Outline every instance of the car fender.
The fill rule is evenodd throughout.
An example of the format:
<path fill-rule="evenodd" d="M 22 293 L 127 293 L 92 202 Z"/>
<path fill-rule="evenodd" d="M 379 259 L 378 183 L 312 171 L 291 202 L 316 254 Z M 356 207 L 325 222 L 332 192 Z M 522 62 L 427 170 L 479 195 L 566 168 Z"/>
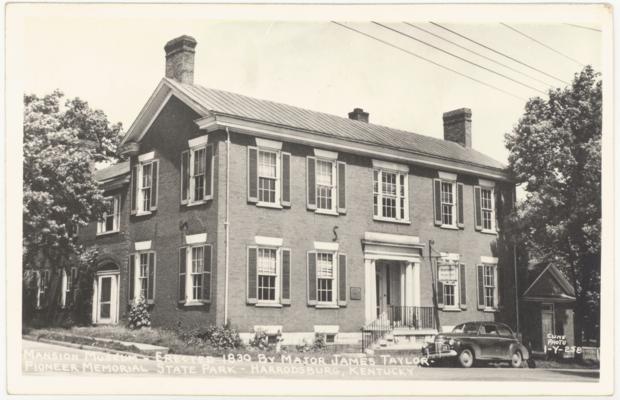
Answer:
<path fill-rule="evenodd" d="M 481 350 L 479 345 L 473 342 L 468 341 L 464 341 L 462 340 L 460 345 L 459 348 L 459 353 L 461 349 L 463 349 L 468 348 L 472 350 L 476 359 L 480 358 L 481 354 Z"/>
<path fill-rule="evenodd" d="M 529 353 L 526 347 L 520 343 L 512 343 L 510 347 L 510 354 L 513 354 L 516 350 L 520 351 L 523 360 L 525 360 L 529 359 Z"/>

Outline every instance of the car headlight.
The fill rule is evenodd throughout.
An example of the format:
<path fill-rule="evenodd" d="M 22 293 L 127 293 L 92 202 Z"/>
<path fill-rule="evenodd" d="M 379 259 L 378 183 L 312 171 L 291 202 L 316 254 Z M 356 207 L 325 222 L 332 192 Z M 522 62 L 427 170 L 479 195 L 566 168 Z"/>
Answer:
<path fill-rule="evenodd" d="M 455 342 L 455 340 L 451 338 L 448 343 L 450 346 L 454 346 Z"/>

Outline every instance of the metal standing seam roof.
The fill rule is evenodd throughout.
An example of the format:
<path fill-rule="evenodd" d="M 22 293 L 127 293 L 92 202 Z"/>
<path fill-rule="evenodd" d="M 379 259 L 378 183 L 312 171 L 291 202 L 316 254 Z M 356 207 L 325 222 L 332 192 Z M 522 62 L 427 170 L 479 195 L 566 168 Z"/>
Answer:
<path fill-rule="evenodd" d="M 115 164 L 94 172 L 94 178 L 99 182 L 101 182 L 109 180 L 129 173 L 130 169 L 129 161 L 125 161 Z"/>
<path fill-rule="evenodd" d="M 463 147 L 456 143 L 415 133 L 360 121 L 321 112 L 313 111 L 285 104 L 259 99 L 225 91 L 207 88 L 194 84 L 183 84 L 170 79 L 164 78 L 169 84 L 182 92 L 202 107 L 215 114 L 232 116 L 255 121 L 309 131 L 323 135 L 356 142 L 362 142 L 390 148 L 414 152 L 442 158 L 454 160 L 496 169 L 506 169 L 505 165 L 482 153 L 473 149 Z"/>

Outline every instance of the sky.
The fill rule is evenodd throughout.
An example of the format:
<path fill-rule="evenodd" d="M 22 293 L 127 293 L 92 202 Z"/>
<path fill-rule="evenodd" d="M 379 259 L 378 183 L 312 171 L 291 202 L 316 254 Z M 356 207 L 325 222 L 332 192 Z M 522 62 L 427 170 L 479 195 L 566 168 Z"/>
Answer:
<path fill-rule="evenodd" d="M 475 66 L 416 41 L 369 22 L 339 20 L 346 25 L 375 36 L 445 66 L 511 93 L 518 98 L 496 90 L 327 21 L 313 21 L 211 19 L 207 14 L 156 16 L 125 16 L 111 8 L 110 12 L 98 14 L 34 15 L 24 20 L 21 71 L 23 92 L 43 95 L 60 88 L 68 97 L 80 97 L 107 114 L 111 122 L 121 122 L 127 130 L 164 74 L 164 43 L 184 33 L 196 38 L 195 82 L 201 85 L 342 116 L 358 106 L 370 113 L 370 122 L 439 138 L 443 137 L 442 113 L 465 106 L 472 110 L 473 147 L 502 162 L 508 162 L 503 135 L 510 131 L 523 113 L 526 100 L 551 87 L 563 87 L 585 63 L 600 71 L 602 51 L 601 34 L 593 24 L 577 26 L 556 22 L 509 22 L 510 26 L 579 62 L 575 62 L 508 28 L 498 20 L 472 24 L 434 18 L 435 22 L 521 61 L 547 74 L 540 73 L 483 48 L 423 20 L 408 19 L 412 24 L 479 53 L 475 55 L 441 39 L 399 22 L 379 22 L 479 64 L 486 69 Z M 502 74 L 534 88 L 526 87 L 497 74 Z M 502 67 L 484 56 L 506 65 Z"/>

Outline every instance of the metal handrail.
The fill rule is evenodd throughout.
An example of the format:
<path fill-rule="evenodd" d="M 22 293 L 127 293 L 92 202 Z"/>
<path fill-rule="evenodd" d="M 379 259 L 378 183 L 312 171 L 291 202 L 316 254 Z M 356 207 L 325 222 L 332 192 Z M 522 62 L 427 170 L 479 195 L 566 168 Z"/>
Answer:
<path fill-rule="evenodd" d="M 395 328 L 424 329 L 436 329 L 436 321 L 434 313 L 434 307 L 404 306 L 389 306 L 384 310 L 380 309 L 378 318 L 362 328 L 362 352 L 371 347 Z"/>

